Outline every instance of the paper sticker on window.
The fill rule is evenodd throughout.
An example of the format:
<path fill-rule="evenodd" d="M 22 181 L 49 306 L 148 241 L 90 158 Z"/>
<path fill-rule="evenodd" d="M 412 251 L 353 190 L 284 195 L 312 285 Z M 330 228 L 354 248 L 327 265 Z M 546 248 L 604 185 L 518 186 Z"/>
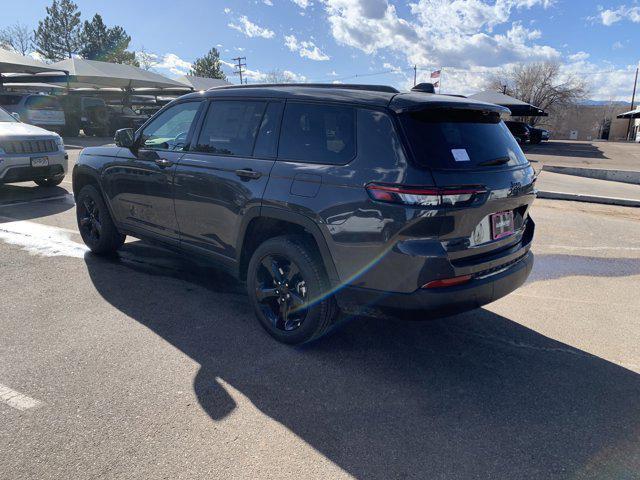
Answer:
<path fill-rule="evenodd" d="M 452 154 L 456 162 L 463 162 L 470 161 L 470 158 L 466 150 L 467 149 L 451 149 Z"/>

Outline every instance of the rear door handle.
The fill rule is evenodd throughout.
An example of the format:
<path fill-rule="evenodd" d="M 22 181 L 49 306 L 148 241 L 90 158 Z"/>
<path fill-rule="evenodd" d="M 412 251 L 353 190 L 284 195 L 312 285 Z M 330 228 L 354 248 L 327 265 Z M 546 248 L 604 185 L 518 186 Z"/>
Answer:
<path fill-rule="evenodd" d="M 255 171 L 249 168 L 245 169 L 241 169 L 235 170 L 236 175 L 244 179 L 257 179 L 261 177 L 263 173 L 256 171 Z"/>
<path fill-rule="evenodd" d="M 173 165 L 173 162 L 167 159 L 163 158 L 157 158 L 159 159 L 155 159 L 155 162 L 159 167 L 164 168 L 169 167 Z"/>

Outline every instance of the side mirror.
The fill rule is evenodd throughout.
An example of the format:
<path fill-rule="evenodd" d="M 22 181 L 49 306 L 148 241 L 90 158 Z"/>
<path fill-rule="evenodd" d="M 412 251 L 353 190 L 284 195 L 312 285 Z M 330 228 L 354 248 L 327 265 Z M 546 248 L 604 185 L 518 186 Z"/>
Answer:
<path fill-rule="evenodd" d="M 11 115 L 13 118 L 20 122 L 21 122 L 21 118 L 19 113 L 15 112 L 12 112 Z"/>
<path fill-rule="evenodd" d="M 130 148 L 134 148 L 135 140 L 134 130 L 131 128 L 123 128 L 125 129 L 120 129 L 115 132 L 114 141 L 118 147 Z"/>

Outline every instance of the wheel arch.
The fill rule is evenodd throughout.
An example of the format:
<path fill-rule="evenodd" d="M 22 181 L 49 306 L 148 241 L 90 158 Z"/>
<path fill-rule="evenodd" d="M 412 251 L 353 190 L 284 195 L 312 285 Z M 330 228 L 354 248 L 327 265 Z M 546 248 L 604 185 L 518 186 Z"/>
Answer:
<path fill-rule="evenodd" d="M 339 285 L 339 277 L 328 245 L 318 225 L 310 218 L 302 214 L 274 207 L 261 207 L 257 206 L 246 212 L 240 230 L 238 250 L 238 274 L 241 279 L 246 279 L 247 267 L 252 254 L 259 245 L 270 238 L 289 233 L 306 235 L 312 239 L 323 262 L 331 286 Z"/>

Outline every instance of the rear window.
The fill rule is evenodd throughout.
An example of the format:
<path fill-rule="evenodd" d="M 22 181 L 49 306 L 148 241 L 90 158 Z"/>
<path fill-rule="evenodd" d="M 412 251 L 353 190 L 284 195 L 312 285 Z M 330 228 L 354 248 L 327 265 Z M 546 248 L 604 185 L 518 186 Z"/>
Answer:
<path fill-rule="evenodd" d="M 495 168 L 497 166 L 506 166 L 527 165 L 528 161 L 511 133 L 498 114 L 479 111 L 443 109 L 431 109 L 401 114 L 400 117 L 407 136 L 417 160 L 421 165 L 437 169 Z"/>
<path fill-rule="evenodd" d="M 355 111 L 353 107 L 342 106 L 311 104 L 293 102 L 286 105 L 282 126 L 278 154 L 279 159 L 322 164 L 346 164 L 354 158 L 356 150 L 355 137 Z"/>
<path fill-rule="evenodd" d="M 34 110 L 62 110 L 61 106 L 57 99 L 53 97 L 49 96 L 32 96 L 26 99 L 25 105 L 27 109 Z"/>

